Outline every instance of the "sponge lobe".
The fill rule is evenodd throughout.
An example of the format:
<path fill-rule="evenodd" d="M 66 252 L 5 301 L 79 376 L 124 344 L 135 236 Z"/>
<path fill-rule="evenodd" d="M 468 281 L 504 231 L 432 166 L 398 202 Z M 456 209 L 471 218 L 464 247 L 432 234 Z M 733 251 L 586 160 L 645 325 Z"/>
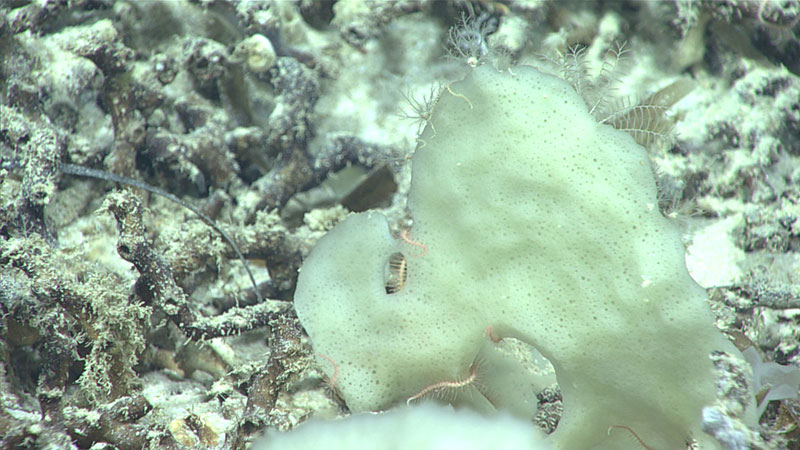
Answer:
<path fill-rule="evenodd" d="M 415 219 L 411 235 L 430 249 L 424 257 L 408 258 L 407 283 L 399 293 L 386 295 L 379 275 L 391 253 L 404 250 L 387 233 L 385 219 L 378 215 L 353 215 L 323 239 L 302 268 L 295 304 L 316 349 L 342 363 L 341 393 L 352 410 L 382 410 L 411 396 L 433 383 L 465 376 L 481 345 L 483 329 L 491 325 L 496 336 L 517 338 L 534 346 L 554 364 L 564 400 L 564 414 L 555 436 L 561 448 L 624 447 L 632 443 L 624 433 L 606 433 L 612 425 L 628 426 L 653 448 L 680 448 L 690 436 L 700 437 L 701 408 L 714 401 L 715 383 L 709 353 L 716 350 L 739 353 L 716 329 L 702 289 L 690 278 L 684 264 L 684 249 L 676 229 L 657 211 L 655 181 L 644 149 L 627 134 L 596 122 L 578 95 L 563 81 L 526 67 L 515 68 L 512 75 L 482 66 L 441 93 L 432 122 L 422 135 L 425 144 L 414 154 L 409 206 Z"/>

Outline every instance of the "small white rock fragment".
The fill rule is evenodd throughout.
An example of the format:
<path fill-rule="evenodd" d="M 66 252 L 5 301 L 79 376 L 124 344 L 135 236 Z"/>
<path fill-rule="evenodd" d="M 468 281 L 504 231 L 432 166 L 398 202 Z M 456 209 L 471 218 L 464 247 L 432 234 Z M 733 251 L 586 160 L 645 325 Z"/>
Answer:
<path fill-rule="evenodd" d="M 256 34 L 238 43 L 233 54 L 234 58 L 245 63 L 248 69 L 253 72 L 260 73 L 269 69 L 275 63 L 276 55 L 273 46 L 268 38 L 260 34 Z"/>

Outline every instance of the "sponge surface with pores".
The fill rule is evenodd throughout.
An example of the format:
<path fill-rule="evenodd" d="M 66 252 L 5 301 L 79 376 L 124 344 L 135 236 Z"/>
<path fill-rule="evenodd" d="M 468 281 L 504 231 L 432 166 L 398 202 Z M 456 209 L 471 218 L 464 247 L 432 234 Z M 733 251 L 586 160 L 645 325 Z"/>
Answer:
<path fill-rule="evenodd" d="M 630 427 L 653 448 L 680 448 L 692 437 L 714 449 L 699 428 L 702 407 L 715 401 L 715 379 L 709 353 L 717 350 L 740 354 L 716 328 L 703 291 L 690 277 L 684 264 L 684 248 L 677 230 L 656 208 L 656 186 L 646 153 L 628 134 L 600 124 L 588 113 L 583 101 L 566 82 L 528 67 L 513 68 L 513 75 L 482 66 L 443 91 L 414 158 L 409 204 L 415 223 L 409 235 L 429 247 L 421 258 L 410 255 L 419 251 L 391 237 L 385 218 L 377 212 L 352 215 L 322 239 L 303 265 L 295 297 L 296 310 L 316 350 L 339 363 L 338 389 L 353 411 L 385 409 L 402 402 L 433 383 L 464 378 L 486 339 L 483 332 L 490 325 L 496 337 L 515 337 L 535 347 L 553 363 L 564 400 L 564 413 L 553 439 L 558 448 L 637 448 L 639 444 L 623 431 L 607 432 L 614 425 Z M 387 262 L 396 251 L 406 254 L 407 279 L 398 293 L 385 293 Z M 511 395 L 491 402 L 502 408 L 515 401 Z"/>

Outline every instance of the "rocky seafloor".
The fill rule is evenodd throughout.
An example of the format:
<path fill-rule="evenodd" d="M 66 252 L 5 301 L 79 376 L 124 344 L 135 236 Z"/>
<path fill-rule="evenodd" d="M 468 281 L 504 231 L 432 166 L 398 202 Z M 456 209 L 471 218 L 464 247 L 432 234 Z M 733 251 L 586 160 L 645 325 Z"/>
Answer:
<path fill-rule="evenodd" d="M 687 244 L 687 266 L 698 283 L 707 288 L 718 326 L 742 347 L 755 346 L 765 361 L 800 367 L 800 260 L 800 1 L 470 1 L 455 0 L 225 1 L 8 0 L 0 4 L 0 444 L 4 448 L 245 448 L 263 433 L 289 430 L 312 416 L 330 418 L 347 415 L 347 407 L 328 385 L 291 305 L 299 266 L 317 240 L 349 212 L 381 208 L 400 231 L 412 218 L 404 206 L 410 178 L 408 165 L 426 118 L 424 107 L 434 90 L 463 76 L 470 64 L 540 64 L 581 52 L 580 77 L 600 73 L 607 55 L 624 44 L 625 53 L 610 102 L 633 105 L 684 79 L 693 84 L 667 112 L 672 127 L 646 143 L 659 180 L 661 210 L 681 225 Z M 751 446 L 800 449 L 800 404 L 790 393 L 768 405 Z M 551 432 L 559 419 L 556 394 L 541 405 L 548 412 L 538 425 Z M 163 193 L 179 198 L 203 217 L 165 197 Z"/>

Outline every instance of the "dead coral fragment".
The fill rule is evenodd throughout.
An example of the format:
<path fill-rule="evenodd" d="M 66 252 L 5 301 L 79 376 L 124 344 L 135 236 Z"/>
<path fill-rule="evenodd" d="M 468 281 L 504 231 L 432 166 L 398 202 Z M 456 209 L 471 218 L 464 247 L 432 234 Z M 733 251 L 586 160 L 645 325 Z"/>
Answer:
<path fill-rule="evenodd" d="M 174 195 L 159 188 L 147 184 L 137 180 L 106 172 L 75 165 L 62 163 L 58 165 L 60 171 L 67 174 L 78 176 L 90 177 L 119 183 L 140 188 L 152 193 L 162 196 L 192 212 L 213 229 L 229 244 L 243 265 L 249 277 L 258 301 L 261 302 L 262 298 L 256 282 L 248 265 L 246 260 L 233 239 L 209 217 L 193 206 Z"/>
<path fill-rule="evenodd" d="M 63 371 L 79 359 L 74 348 L 79 341 L 89 347 L 89 354 L 83 358 L 84 366 L 78 382 L 86 399 L 95 405 L 127 395 L 136 378 L 133 368 L 138 362 L 138 354 L 145 349 L 144 329 L 151 312 L 150 308 L 129 300 L 126 288 L 116 277 L 93 272 L 83 273 L 81 282 L 66 274 L 74 270 L 83 271 L 80 263 L 54 250 L 36 235 L 27 238 L 11 239 L 0 244 L 0 264 L 7 264 L 20 270 L 31 280 L 31 292 L 45 307 L 25 313 L 37 315 L 30 317 L 19 317 L 38 328 L 43 338 L 44 351 L 53 346 L 52 351 L 65 356 Z M 42 378 L 49 392 L 55 388 L 47 376 Z M 48 364 L 57 362 L 61 358 L 53 358 Z M 61 320 L 53 320 L 61 315 Z"/>
<path fill-rule="evenodd" d="M 251 307 L 232 310 L 222 316 L 211 318 L 203 318 L 189 302 L 184 291 L 175 283 L 171 268 L 155 250 L 146 238 L 144 226 L 142 222 L 142 205 L 138 198 L 127 191 L 109 194 L 103 206 L 113 213 L 117 221 L 120 233 L 117 250 L 120 256 L 134 265 L 140 274 L 135 286 L 136 294 L 147 303 L 161 310 L 190 338 L 195 340 L 229 335 L 264 326 L 267 320 L 273 317 L 279 309 L 271 302 L 260 303 Z"/>

